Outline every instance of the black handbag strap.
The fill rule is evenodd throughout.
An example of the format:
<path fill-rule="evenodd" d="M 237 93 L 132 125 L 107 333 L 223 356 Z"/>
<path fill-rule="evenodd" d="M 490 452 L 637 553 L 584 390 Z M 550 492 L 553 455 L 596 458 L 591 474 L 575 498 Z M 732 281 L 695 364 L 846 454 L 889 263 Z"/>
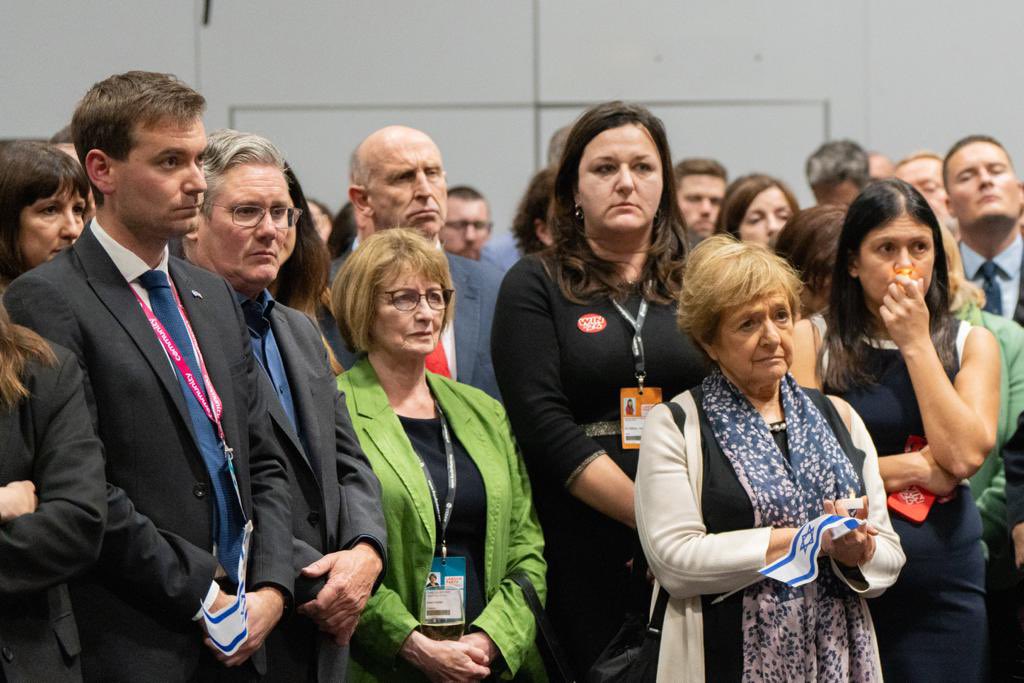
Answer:
<path fill-rule="evenodd" d="M 658 595 L 648 625 L 648 632 L 654 635 L 660 635 L 662 629 L 668 602 L 670 597 L 668 593 L 663 587 L 659 587 Z"/>
<path fill-rule="evenodd" d="M 542 645 L 542 651 L 545 647 L 551 663 L 556 669 L 563 683 L 574 683 L 575 679 L 565 654 L 543 607 L 532 583 L 525 573 L 517 572 L 508 577 L 520 587 L 526 602 L 535 617 L 538 639 Z"/>

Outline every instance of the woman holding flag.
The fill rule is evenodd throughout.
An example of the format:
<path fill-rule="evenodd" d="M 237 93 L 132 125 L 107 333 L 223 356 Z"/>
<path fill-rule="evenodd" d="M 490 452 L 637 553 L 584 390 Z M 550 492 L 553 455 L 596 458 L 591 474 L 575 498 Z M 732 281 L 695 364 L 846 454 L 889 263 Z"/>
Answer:
<path fill-rule="evenodd" d="M 799 387 L 792 376 L 794 311 L 798 310 L 800 282 L 789 266 L 766 249 L 723 235 L 704 240 L 689 257 L 679 303 L 678 324 L 718 367 L 699 386 L 652 410 L 643 435 L 636 484 L 637 528 L 654 576 L 670 597 L 661 636 L 659 680 L 716 681 L 881 681 L 878 650 L 864 597 L 876 596 L 895 581 L 905 558 L 889 520 L 875 450 L 862 421 L 845 402 Z M 824 531 L 829 524 L 840 524 L 847 534 Z M 793 572 L 802 558 L 811 571 Z M 816 560 L 819 553 L 827 557 L 819 573 Z M 774 569 L 767 579 L 759 570 L 770 566 Z"/>

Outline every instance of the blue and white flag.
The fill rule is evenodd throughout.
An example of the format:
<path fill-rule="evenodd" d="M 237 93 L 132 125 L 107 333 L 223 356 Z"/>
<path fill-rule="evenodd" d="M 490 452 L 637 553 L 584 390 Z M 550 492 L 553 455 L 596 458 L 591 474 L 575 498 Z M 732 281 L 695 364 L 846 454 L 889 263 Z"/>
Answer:
<path fill-rule="evenodd" d="M 776 562 L 759 570 L 762 575 L 780 581 L 792 587 L 798 587 L 815 580 L 818 573 L 818 555 L 824 533 L 831 530 L 833 541 L 864 524 L 865 520 L 836 515 L 823 515 L 801 526 L 793 539 L 787 554 Z"/>
<path fill-rule="evenodd" d="M 246 569 L 253 527 L 251 519 L 244 528 L 242 547 L 239 557 L 238 575 L 239 579 L 237 596 L 231 604 L 215 613 L 211 613 L 203 606 L 202 615 L 210 640 L 223 655 L 232 656 L 246 641 L 248 636 L 247 623 L 246 584 Z"/>

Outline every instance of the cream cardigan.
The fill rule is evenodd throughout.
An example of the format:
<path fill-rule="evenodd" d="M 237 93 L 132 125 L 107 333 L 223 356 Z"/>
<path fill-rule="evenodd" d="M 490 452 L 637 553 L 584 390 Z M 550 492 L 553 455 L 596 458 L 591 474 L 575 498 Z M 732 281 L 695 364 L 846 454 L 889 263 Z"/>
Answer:
<path fill-rule="evenodd" d="M 668 406 L 657 406 L 649 413 L 642 439 L 637 473 L 635 504 L 638 534 L 658 584 L 667 590 L 670 597 L 661 636 L 657 681 L 695 683 L 705 682 L 703 631 L 701 595 L 728 593 L 762 579 L 756 571 L 763 566 L 772 528 L 766 527 L 708 535 L 701 516 L 702 454 L 699 419 L 694 399 L 688 391 L 671 399 L 683 407 L 687 419 L 681 436 Z M 837 402 L 837 408 L 849 427 L 853 443 L 866 454 L 862 475 L 868 500 L 870 522 L 879 532 L 873 559 L 860 567 L 865 582 L 849 582 L 833 563 L 835 573 L 862 597 L 861 607 L 870 626 L 871 619 L 863 598 L 877 596 L 894 583 L 905 560 L 898 536 L 892 528 L 886 508 L 886 496 L 878 468 L 877 454 L 861 418 L 849 406 Z M 881 670 L 875 642 L 875 665 L 880 680 Z"/>

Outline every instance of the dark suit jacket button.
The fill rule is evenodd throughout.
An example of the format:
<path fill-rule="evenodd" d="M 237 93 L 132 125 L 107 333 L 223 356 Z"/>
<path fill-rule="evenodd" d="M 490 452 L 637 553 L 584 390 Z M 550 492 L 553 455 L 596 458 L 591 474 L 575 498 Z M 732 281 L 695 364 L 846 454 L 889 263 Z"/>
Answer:
<path fill-rule="evenodd" d="M 2 655 L 5 661 L 12 662 L 14 658 L 14 653 L 10 648 L 6 646 L 2 648 Z"/>
<path fill-rule="evenodd" d="M 317 511 L 312 511 L 307 515 L 307 520 L 310 525 L 315 527 L 319 524 L 320 518 L 320 513 Z"/>
<path fill-rule="evenodd" d="M 193 494 L 196 498 L 201 499 L 207 495 L 208 491 L 208 487 L 206 483 L 196 482 L 193 487 Z"/>

